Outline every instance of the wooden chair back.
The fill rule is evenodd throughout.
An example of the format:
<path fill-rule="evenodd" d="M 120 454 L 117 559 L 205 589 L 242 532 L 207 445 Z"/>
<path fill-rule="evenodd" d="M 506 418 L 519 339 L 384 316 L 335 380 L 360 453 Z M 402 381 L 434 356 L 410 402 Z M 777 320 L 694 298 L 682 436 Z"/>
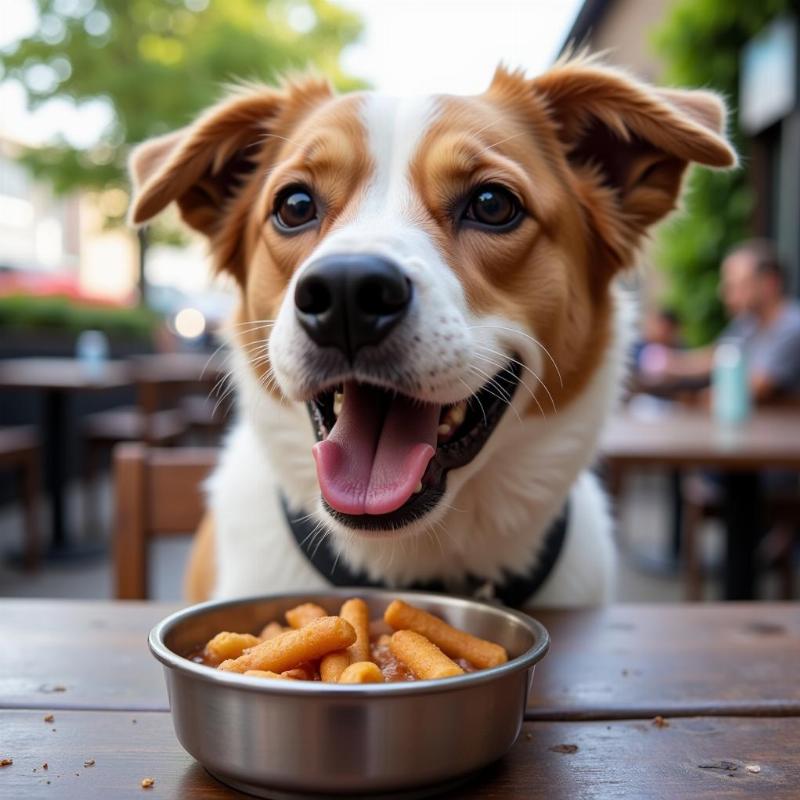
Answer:
<path fill-rule="evenodd" d="M 201 484 L 216 464 L 218 452 L 215 448 L 150 448 L 141 443 L 122 443 L 114 449 L 114 594 L 117 599 L 148 599 L 149 543 L 153 537 L 192 533 L 199 525 L 205 510 Z"/>

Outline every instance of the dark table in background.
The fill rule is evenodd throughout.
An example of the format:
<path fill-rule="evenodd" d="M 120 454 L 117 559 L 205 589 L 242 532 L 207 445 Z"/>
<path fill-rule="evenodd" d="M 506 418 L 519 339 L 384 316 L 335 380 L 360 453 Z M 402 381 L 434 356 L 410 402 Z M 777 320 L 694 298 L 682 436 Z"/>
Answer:
<path fill-rule="evenodd" d="M 552 650 L 537 668 L 523 733 L 507 757 L 443 798 L 457 800 L 473 798 L 571 800 L 651 800 L 758 798 L 796 800 L 800 783 L 800 680 L 800 607 L 792 604 L 614 606 L 607 609 L 539 612 L 552 637 Z M 246 798 L 216 782 L 180 747 L 173 732 L 160 665 L 149 654 L 145 640 L 150 627 L 176 607 L 166 604 L 0 600 L 0 616 L 9 646 L 0 651 L 0 758 L 13 758 L 13 765 L 0 769 L 0 796 L 33 798 L 142 798 L 141 778 L 154 777 L 153 798 Z M 654 724 L 654 715 L 663 715 L 666 724 Z"/>
<path fill-rule="evenodd" d="M 51 555 L 56 557 L 82 554 L 82 550 L 74 546 L 67 529 L 66 492 L 68 483 L 65 462 L 69 445 L 68 414 L 70 396 L 82 392 L 99 392 L 137 385 L 138 405 L 148 412 L 157 410 L 159 386 L 197 386 L 213 398 L 213 388 L 225 375 L 224 356 L 202 352 L 181 352 L 137 355 L 124 360 L 106 361 L 97 372 L 88 371 L 79 360 L 71 358 L 30 358 L 0 360 L 0 390 L 34 390 L 40 392 L 44 399 L 42 420 L 43 446 L 46 487 L 50 500 L 52 542 Z"/>
<path fill-rule="evenodd" d="M 750 599 L 754 596 L 755 576 L 755 549 L 763 526 L 762 497 L 759 474 L 767 470 L 784 470 L 800 472 L 800 409 L 758 409 L 746 423 L 738 426 L 721 426 L 705 411 L 677 407 L 644 417 L 624 411 L 612 418 L 601 439 L 600 451 L 603 458 L 617 474 L 638 466 L 676 469 L 700 468 L 720 472 L 723 488 L 723 519 L 726 528 L 727 548 L 724 583 L 725 598 L 733 600 Z"/>
<path fill-rule="evenodd" d="M 223 376 L 225 372 L 226 355 L 222 351 L 218 350 L 213 353 L 203 351 L 147 354 L 132 356 L 130 362 L 134 367 L 137 378 L 155 382 L 183 382 L 192 384 L 213 383 Z"/>
<path fill-rule="evenodd" d="M 101 392 L 132 385 L 133 379 L 128 361 L 107 361 L 98 371 L 89 371 L 79 360 L 72 358 L 37 358 L 7 359 L 0 361 L 0 390 L 35 390 L 41 392 L 44 401 L 41 428 L 43 436 L 43 449 L 45 484 L 49 496 L 53 555 L 69 554 L 71 544 L 67 530 L 66 497 L 67 483 L 65 461 L 68 444 L 68 404 L 70 396 L 79 392 Z"/>

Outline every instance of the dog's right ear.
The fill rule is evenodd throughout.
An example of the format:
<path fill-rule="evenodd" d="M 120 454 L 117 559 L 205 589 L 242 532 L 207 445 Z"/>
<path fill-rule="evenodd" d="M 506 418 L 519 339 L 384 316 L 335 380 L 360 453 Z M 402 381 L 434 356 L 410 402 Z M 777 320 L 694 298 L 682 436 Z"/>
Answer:
<path fill-rule="evenodd" d="M 736 155 L 725 135 L 725 106 L 721 99 L 711 92 L 661 89 L 641 83 L 623 72 L 592 59 L 579 58 L 562 62 L 527 83 L 501 72 L 496 80 L 507 92 L 526 88 L 541 103 L 562 146 L 566 160 L 575 175 L 577 189 L 588 220 L 612 270 L 628 266 L 634 252 L 649 228 L 675 209 L 685 173 L 692 162 L 719 170 L 736 166 Z"/>
<path fill-rule="evenodd" d="M 129 164 L 134 188 L 129 219 L 136 225 L 145 223 L 174 201 L 188 225 L 210 237 L 214 236 L 224 221 L 227 204 L 244 178 L 256 168 L 265 148 L 274 147 L 278 141 L 269 137 L 279 126 L 283 130 L 302 111 L 331 96 L 333 92 L 326 80 L 307 79 L 278 89 L 264 86 L 248 87 L 210 109 L 191 125 L 173 133 L 144 142 L 132 151 Z"/>

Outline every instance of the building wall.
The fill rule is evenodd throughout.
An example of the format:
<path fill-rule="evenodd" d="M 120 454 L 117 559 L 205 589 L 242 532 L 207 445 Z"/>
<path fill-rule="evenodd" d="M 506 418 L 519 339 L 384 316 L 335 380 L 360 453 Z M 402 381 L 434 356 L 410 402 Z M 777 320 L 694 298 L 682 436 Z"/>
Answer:
<path fill-rule="evenodd" d="M 76 193 L 63 197 L 56 196 L 48 186 L 33 179 L 27 169 L 16 160 L 23 146 L 8 139 L 0 139 L 0 266 L 37 273 L 68 274 L 76 278 L 82 290 L 91 294 L 128 302 L 134 297 L 138 272 L 138 250 L 133 233 L 125 227 L 110 229 L 104 226 L 103 205 L 106 201 L 101 193 Z M 123 207 L 127 204 L 127 195 L 121 192 Z"/>
<path fill-rule="evenodd" d="M 631 69 L 639 78 L 657 83 L 662 72 L 662 66 L 652 47 L 649 32 L 661 22 L 670 4 L 670 0 L 613 0 L 608 5 L 605 15 L 590 35 L 588 43 L 592 51 L 609 50 L 609 60 L 614 63 Z"/>
<path fill-rule="evenodd" d="M 607 52 L 606 60 L 612 64 L 624 67 L 641 79 L 657 84 L 664 69 L 652 47 L 650 33 L 663 19 L 672 0 L 610 0 L 600 20 L 593 28 L 583 43 L 592 53 Z M 655 266 L 653 254 L 657 244 L 657 235 L 646 240 L 637 255 L 633 271 L 624 278 L 627 285 L 638 290 L 643 310 L 660 305 L 666 287 L 663 275 Z"/>
<path fill-rule="evenodd" d="M 80 252 L 79 242 L 73 234 L 78 222 L 79 213 L 77 197 L 58 198 L 43 185 L 34 181 L 26 169 L 16 161 L 21 147 L 10 140 L 0 140 L 0 266 L 47 271 L 67 270 L 77 272 Z"/>
<path fill-rule="evenodd" d="M 135 302 L 138 273 L 138 247 L 133 233 L 127 226 L 107 228 L 99 199 L 96 194 L 84 194 L 81 199 L 81 224 L 78 233 L 81 243 L 80 284 L 85 291 L 91 294 L 111 298 L 125 302 Z"/>

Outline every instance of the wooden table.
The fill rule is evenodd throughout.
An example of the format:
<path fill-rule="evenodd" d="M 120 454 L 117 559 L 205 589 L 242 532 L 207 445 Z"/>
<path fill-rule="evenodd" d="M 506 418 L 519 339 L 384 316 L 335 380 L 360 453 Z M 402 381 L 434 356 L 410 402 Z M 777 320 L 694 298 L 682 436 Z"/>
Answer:
<path fill-rule="evenodd" d="M 658 799 L 755 797 L 797 799 L 800 774 L 800 607 L 790 604 L 731 604 L 694 606 L 619 606 L 601 610 L 545 612 L 538 615 L 552 633 L 553 649 L 538 668 L 523 734 L 508 756 L 445 798 L 456 798 Z M 141 778 L 155 777 L 154 798 L 244 798 L 213 780 L 181 748 L 173 734 L 160 667 L 146 650 L 147 630 L 173 607 L 161 604 L 7 600 L 0 603 L 5 645 L 0 655 L 0 758 L 13 758 L 13 764 L 0 769 L 0 796 L 12 798 L 142 798 Z M 658 713 L 666 719 L 663 727 L 652 721 Z"/>
<path fill-rule="evenodd" d="M 723 487 L 723 516 L 727 533 L 727 550 L 724 583 L 725 599 L 739 600 L 753 598 L 755 583 L 755 550 L 763 523 L 759 472 L 780 469 L 800 472 L 800 409 L 758 409 L 749 421 L 739 426 L 720 426 L 705 411 L 675 407 L 658 414 L 640 416 L 627 411 L 614 416 L 604 431 L 600 447 L 601 455 L 615 472 L 653 466 L 674 469 L 702 468 L 719 472 Z"/>
<path fill-rule="evenodd" d="M 218 351 L 212 353 L 199 351 L 193 352 L 158 353 L 131 357 L 130 362 L 138 380 L 156 383 L 182 383 L 191 384 L 208 383 L 212 384 L 225 375 L 225 356 Z"/>
<path fill-rule="evenodd" d="M 108 361 L 97 371 L 90 371 L 76 358 L 19 358 L 0 361 L 0 389 L 38 390 L 44 396 L 44 408 L 42 421 L 45 482 L 50 501 L 52 541 L 51 555 L 70 554 L 70 544 L 66 526 L 66 458 L 69 446 L 68 413 L 68 396 L 76 392 L 105 391 L 131 385 L 132 379 L 128 365 L 121 361 Z"/>

